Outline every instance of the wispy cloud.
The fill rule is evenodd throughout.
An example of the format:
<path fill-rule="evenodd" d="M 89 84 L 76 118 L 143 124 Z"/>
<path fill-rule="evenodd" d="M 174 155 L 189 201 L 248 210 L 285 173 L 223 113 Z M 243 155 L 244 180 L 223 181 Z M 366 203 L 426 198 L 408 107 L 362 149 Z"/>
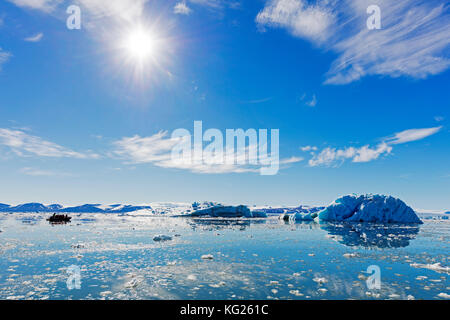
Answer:
<path fill-rule="evenodd" d="M 188 15 L 192 12 L 192 8 L 191 10 L 187 5 L 185 1 L 181 1 L 181 2 L 176 3 L 173 10 L 175 14 Z"/>
<path fill-rule="evenodd" d="M 315 151 L 316 151 L 319 149 L 315 146 L 303 146 L 305 147 L 300 147 L 300 150 L 304 152 Z"/>
<path fill-rule="evenodd" d="M 442 129 L 442 125 L 438 127 L 418 129 L 413 129 L 407 130 L 397 133 L 396 133 L 391 137 L 385 140 L 390 144 L 401 144 L 414 141 L 420 140 L 432 135 L 436 134 L 438 132 Z"/>
<path fill-rule="evenodd" d="M 319 154 L 315 154 L 312 159 L 309 160 L 309 165 L 313 167 L 316 166 L 337 166 L 341 164 L 346 160 L 350 159 L 354 162 L 369 162 L 377 159 L 383 154 L 390 154 L 393 148 L 385 143 L 382 143 L 377 146 L 378 147 L 372 148 L 368 145 L 359 148 L 349 147 L 342 149 L 337 149 L 328 147 L 322 150 Z"/>
<path fill-rule="evenodd" d="M 449 7 L 441 1 L 406 0 L 402 1 L 379 0 L 375 1 L 381 8 L 382 30 L 369 30 L 366 25 L 368 6 L 374 4 L 373 0 L 344 0 L 340 1 L 328 0 L 311 1 L 301 0 L 270 0 L 257 16 L 256 21 L 259 26 L 285 28 L 295 36 L 308 40 L 322 48 L 336 52 L 339 56 L 332 64 L 327 74 L 325 84 L 346 84 L 360 79 L 365 76 L 374 75 L 397 77 L 404 76 L 420 79 L 443 72 L 450 67 L 448 52 L 450 40 L 450 22 Z"/>
<path fill-rule="evenodd" d="M 146 3 L 150 0 L 75 0 L 71 1 L 57 0 L 7 0 L 20 7 L 34 9 L 49 13 L 53 12 L 58 6 L 63 7 L 62 4 L 72 4 L 79 5 L 83 14 L 83 24 L 88 26 L 93 23 L 98 19 L 107 18 L 131 22 L 136 22 L 141 16 L 144 10 Z"/>
<path fill-rule="evenodd" d="M 11 2 L 20 7 L 28 8 L 33 9 L 49 12 L 53 11 L 62 1 L 63 0 L 6 0 L 10 2 Z"/>
<path fill-rule="evenodd" d="M 306 105 L 311 107 L 315 107 L 316 106 L 318 101 L 317 102 L 317 98 L 315 94 L 314 94 L 311 100 L 306 102 Z"/>
<path fill-rule="evenodd" d="M 130 22 L 134 22 L 142 16 L 146 2 L 147 4 L 148 0 L 107 0 L 109 1 L 101 0 L 76 0 L 75 2 L 88 12 L 89 15 L 94 19 L 107 17 L 110 18 L 115 18 L 126 21 Z"/>
<path fill-rule="evenodd" d="M 313 167 L 318 166 L 322 166 L 335 167 L 340 165 L 347 160 L 357 163 L 368 162 L 378 159 L 381 155 L 389 155 L 393 149 L 393 145 L 401 144 L 420 140 L 437 133 L 443 127 L 434 127 L 436 128 L 414 129 L 406 130 L 395 134 L 391 137 L 385 139 L 375 147 L 367 145 L 357 148 L 354 147 L 336 148 L 327 147 L 318 153 L 316 152 L 317 148 L 308 146 L 300 149 L 303 151 L 311 151 L 312 157 L 308 162 L 309 166 Z"/>
<path fill-rule="evenodd" d="M 80 153 L 43 139 L 39 137 L 30 135 L 20 130 L 15 130 L 0 128 L 0 144 L 11 149 L 16 154 L 24 157 L 28 156 L 51 157 L 60 158 L 64 157 L 68 158 L 89 159 L 94 159 L 100 157 L 96 154 L 91 152 Z"/>
<path fill-rule="evenodd" d="M 299 96 L 299 100 L 305 104 L 305 105 L 310 107 L 314 107 L 316 106 L 318 102 L 316 94 L 313 94 L 310 100 L 309 99 L 305 101 L 306 97 L 307 99 L 307 95 L 305 92 L 300 98 Z"/>
<path fill-rule="evenodd" d="M 206 8 L 215 13 L 220 13 L 219 16 L 221 17 L 224 10 L 229 9 L 239 9 L 241 6 L 241 2 L 238 0 L 187 0 L 185 1 L 181 1 L 187 3 L 188 3 L 193 6 L 203 7 Z"/>
<path fill-rule="evenodd" d="M 270 159 L 257 159 L 258 155 L 257 150 L 258 146 L 254 145 L 247 146 L 243 152 L 236 153 L 236 163 L 224 163 L 223 158 L 219 156 L 213 156 L 208 153 L 203 153 L 203 158 L 199 161 L 195 161 L 193 148 L 191 151 L 192 158 L 186 160 L 172 159 L 172 149 L 176 146 L 180 144 L 181 140 L 187 137 L 173 138 L 168 136 L 168 132 L 164 131 L 148 137 L 142 137 L 137 135 L 132 137 L 126 137 L 114 142 L 115 149 L 112 155 L 121 159 L 130 164 L 143 164 L 147 163 L 160 167 L 187 170 L 196 173 L 210 174 L 233 173 L 260 172 L 261 165 L 251 164 L 252 163 L 265 163 Z M 299 162 L 304 158 L 296 157 L 279 160 L 281 165 L 287 165 Z"/>
<path fill-rule="evenodd" d="M 271 98 L 273 97 L 266 97 L 268 98 L 256 99 L 251 100 L 243 101 L 240 103 L 247 104 L 258 104 L 267 102 L 273 99 Z"/>
<path fill-rule="evenodd" d="M 36 35 L 25 38 L 24 40 L 28 42 L 38 42 L 43 39 L 43 34 L 42 32 L 37 34 Z"/>
<path fill-rule="evenodd" d="M 23 174 L 31 176 L 40 177 L 46 176 L 49 177 L 67 177 L 72 176 L 72 174 L 47 170 L 43 170 L 35 168 L 29 167 L 25 167 L 19 170 Z"/>
<path fill-rule="evenodd" d="M 5 51 L 0 47 L 0 72 L 2 68 L 2 64 L 6 63 L 8 61 L 11 56 L 11 54 L 10 53 Z"/>

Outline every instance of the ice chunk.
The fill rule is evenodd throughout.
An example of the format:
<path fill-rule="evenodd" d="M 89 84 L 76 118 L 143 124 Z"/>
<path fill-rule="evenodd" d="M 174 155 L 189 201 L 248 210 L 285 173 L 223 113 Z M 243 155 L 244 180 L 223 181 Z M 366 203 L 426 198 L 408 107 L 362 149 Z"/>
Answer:
<path fill-rule="evenodd" d="M 431 270 L 435 271 L 439 273 L 445 273 L 450 274 L 450 267 L 446 267 L 441 265 L 440 263 L 430 264 L 423 264 L 413 263 L 409 265 L 415 268 L 422 268 Z"/>
<path fill-rule="evenodd" d="M 421 224 L 422 222 L 418 217 L 414 211 L 401 200 L 390 196 L 378 195 L 372 195 L 349 195 L 339 198 L 318 214 L 320 220 L 327 221 L 369 222 L 382 223 L 412 223 Z"/>
<path fill-rule="evenodd" d="M 154 237 L 153 240 L 157 242 L 164 241 L 168 241 L 172 240 L 172 237 L 171 236 L 163 235 L 158 235 Z"/>

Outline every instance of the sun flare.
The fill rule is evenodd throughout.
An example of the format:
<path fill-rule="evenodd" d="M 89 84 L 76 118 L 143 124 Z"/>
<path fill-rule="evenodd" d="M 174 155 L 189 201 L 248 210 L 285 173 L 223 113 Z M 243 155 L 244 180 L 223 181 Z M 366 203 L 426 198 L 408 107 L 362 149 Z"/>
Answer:
<path fill-rule="evenodd" d="M 127 77 L 130 77 L 130 83 L 137 84 L 155 82 L 160 80 L 162 74 L 171 74 L 168 70 L 172 56 L 173 43 L 167 35 L 167 30 L 160 26 L 155 24 L 148 25 L 141 23 L 135 23 L 131 25 L 122 27 L 116 33 L 116 38 L 109 40 L 109 43 L 114 43 L 114 49 L 116 54 L 114 56 L 114 62 L 120 72 L 125 73 Z"/>
<path fill-rule="evenodd" d="M 151 32 L 142 28 L 138 28 L 130 32 L 125 41 L 124 46 L 131 58 L 138 60 L 139 62 L 143 62 L 148 59 L 154 57 L 157 51 L 156 40 L 154 36 Z"/>

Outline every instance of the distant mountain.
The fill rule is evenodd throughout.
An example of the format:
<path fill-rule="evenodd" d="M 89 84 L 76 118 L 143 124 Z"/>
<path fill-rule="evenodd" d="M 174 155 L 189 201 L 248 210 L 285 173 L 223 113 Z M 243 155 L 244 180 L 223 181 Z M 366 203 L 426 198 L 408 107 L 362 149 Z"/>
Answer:
<path fill-rule="evenodd" d="M 64 213 L 127 213 L 136 211 L 141 210 L 152 210 L 152 207 L 148 206 L 137 206 L 117 204 L 112 205 L 90 204 L 85 204 L 80 206 L 68 207 L 64 207 L 59 204 L 52 204 L 47 206 L 40 203 L 28 203 L 19 205 L 15 206 L 11 206 L 6 204 L 0 204 L 0 212 L 19 212 L 23 213 L 32 212 L 41 212 Z"/>
<path fill-rule="evenodd" d="M 6 209 L 6 211 L 13 212 L 48 212 L 49 210 L 49 208 L 42 204 L 38 203 L 25 203 L 27 204 L 22 204 L 14 207 L 10 207 Z"/>
<path fill-rule="evenodd" d="M 3 209 L 10 208 L 10 205 L 0 203 L 0 210 Z"/>

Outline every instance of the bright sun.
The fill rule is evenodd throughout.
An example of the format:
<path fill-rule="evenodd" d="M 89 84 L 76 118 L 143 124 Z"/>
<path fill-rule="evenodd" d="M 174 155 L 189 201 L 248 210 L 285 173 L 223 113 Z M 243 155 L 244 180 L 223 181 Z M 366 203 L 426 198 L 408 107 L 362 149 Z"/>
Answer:
<path fill-rule="evenodd" d="M 147 25 L 139 23 L 135 23 L 127 27 L 123 27 L 118 32 L 120 40 L 113 41 L 118 54 L 115 56 L 116 64 L 132 78 L 134 82 L 147 82 L 151 79 L 155 81 L 160 73 L 170 74 L 167 70 L 167 66 L 171 57 L 171 40 L 160 30 L 165 30 L 155 25 Z"/>
<path fill-rule="evenodd" d="M 147 59 L 152 57 L 156 52 L 156 42 L 154 38 L 150 32 L 141 28 L 132 31 L 127 38 L 124 46 L 128 51 L 132 58 L 137 59 L 140 63 Z"/>

